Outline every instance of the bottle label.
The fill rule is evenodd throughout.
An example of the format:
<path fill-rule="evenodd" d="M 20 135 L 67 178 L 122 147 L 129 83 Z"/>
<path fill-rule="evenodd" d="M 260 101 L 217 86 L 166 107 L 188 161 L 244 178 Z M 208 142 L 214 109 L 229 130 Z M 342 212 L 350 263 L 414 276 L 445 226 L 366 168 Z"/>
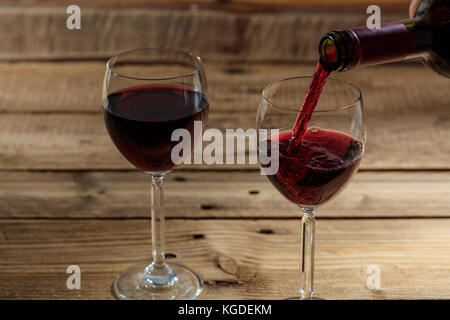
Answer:
<path fill-rule="evenodd" d="M 408 55 L 409 33 L 405 25 L 400 22 L 382 24 L 380 29 L 370 29 L 366 27 L 361 27 L 349 29 L 348 30 L 353 40 L 355 56 L 352 67 L 373 65 L 402 60 Z"/>

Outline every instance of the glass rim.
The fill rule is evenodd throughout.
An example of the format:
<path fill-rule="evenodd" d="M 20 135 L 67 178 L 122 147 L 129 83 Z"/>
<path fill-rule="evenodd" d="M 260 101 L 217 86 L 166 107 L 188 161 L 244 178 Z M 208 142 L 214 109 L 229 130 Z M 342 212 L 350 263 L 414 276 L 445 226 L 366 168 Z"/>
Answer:
<path fill-rule="evenodd" d="M 168 80 L 186 77 L 190 76 L 200 71 L 202 65 L 202 61 L 200 57 L 192 52 L 180 49 L 169 48 L 163 47 L 150 47 L 146 48 L 139 48 L 121 52 L 109 58 L 106 63 L 107 70 L 113 75 L 134 80 L 146 80 L 155 81 L 164 80 Z M 139 51 L 144 51 L 147 50 L 151 50 L 166 51 L 185 55 L 192 58 L 197 64 L 192 66 L 194 70 L 190 72 L 183 74 L 173 76 L 163 77 L 144 77 L 146 78 L 139 77 L 135 77 L 128 75 L 123 74 L 118 72 L 114 70 L 114 66 L 113 62 L 115 63 L 118 58 L 125 55 Z"/>
<path fill-rule="evenodd" d="M 338 82 L 345 86 L 350 87 L 356 90 L 358 94 L 354 101 L 350 103 L 332 108 L 331 107 L 325 110 L 315 110 L 312 112 L 316 114 L 319 113 L 323 113 L 340 111 L 348 109 L 354 106 L 357 102 L 362 100 L 362 93 L 361 89 L 352 82 L 337 78 L 331 77 L 326 80 L 329 81 Z M 271 82 L 263 88 L 262 92 L 262 96 L 273 108 L 281 110 L 285 110 L 299 113 L 299 107 L 295 108 L 285 107 L 281 107 L 276 104 L 272 101 L 266 96 L 265 91 L 274 85 L 274 84 L 296 79 L 311 79 L 312 81 L 313 76 L 305 75 L 300 75 L 302 76 L 297 76 L 282 78 Z"/>

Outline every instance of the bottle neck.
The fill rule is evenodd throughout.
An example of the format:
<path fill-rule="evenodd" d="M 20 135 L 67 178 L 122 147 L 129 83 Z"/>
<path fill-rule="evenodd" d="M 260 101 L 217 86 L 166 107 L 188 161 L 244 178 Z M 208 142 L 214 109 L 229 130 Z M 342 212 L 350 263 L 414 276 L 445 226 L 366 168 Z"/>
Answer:
<path fill-rule="evenodd" d="M 321 60 L 325 67 L 331 70 L 345 71 L 360 66 L 366 66 L 397 61 L 426 54 L 432 43 L 432 35 L 423 23 L 420 17 L 398 22 L 388 23 L 381 25 L 380 29 L 370 29 L 363 27 L 341 30 L 336 30 L 326 34 L 322 38 L 320 42 L 319 49 Z"/>

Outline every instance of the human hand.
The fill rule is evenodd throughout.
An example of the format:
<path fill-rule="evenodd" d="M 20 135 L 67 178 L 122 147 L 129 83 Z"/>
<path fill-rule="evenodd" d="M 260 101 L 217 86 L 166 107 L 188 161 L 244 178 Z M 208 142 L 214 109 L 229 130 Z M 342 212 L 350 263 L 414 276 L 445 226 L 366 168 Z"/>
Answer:
<path fill-rule="evenodd" d="M 422 0 L 412 0 L 409 7 L 409 14 L 410 18 L 413 18 L 416 10 L 417 10 L 418 7 L 421 1 Z"/>

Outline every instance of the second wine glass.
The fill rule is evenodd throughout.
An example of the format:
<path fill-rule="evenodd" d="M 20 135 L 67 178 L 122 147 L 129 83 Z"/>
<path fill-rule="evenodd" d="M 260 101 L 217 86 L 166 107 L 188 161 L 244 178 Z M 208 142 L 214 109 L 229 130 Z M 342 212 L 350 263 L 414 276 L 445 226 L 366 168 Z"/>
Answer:
<path fill-rule="evenodd" d="M 287 199 L 302 209 L 301 241 L 300 286 L 299 295 L 301 299 L 309 299 L 313 298 L 315 223 L 315 209 L 330 200 L 342 191 L 357 170 L 364 152 L 365 142 L 365 130 L 361 92 L 357 87 L 347 82 L 329 78 L 318 103 L 312 115 L 298 151 L 288 152 L 292 136 L 292 129 L 298 115 L 302 92 L 308 92 L 312 77 L 306 76 L 283 79 L 269 84 L 263 91 L 257 117 L 258 141 L 258 149 L 262 168 L 275 188 Z M 276 129 L 279 132 L 271 135 L 261 133 Z"/>

